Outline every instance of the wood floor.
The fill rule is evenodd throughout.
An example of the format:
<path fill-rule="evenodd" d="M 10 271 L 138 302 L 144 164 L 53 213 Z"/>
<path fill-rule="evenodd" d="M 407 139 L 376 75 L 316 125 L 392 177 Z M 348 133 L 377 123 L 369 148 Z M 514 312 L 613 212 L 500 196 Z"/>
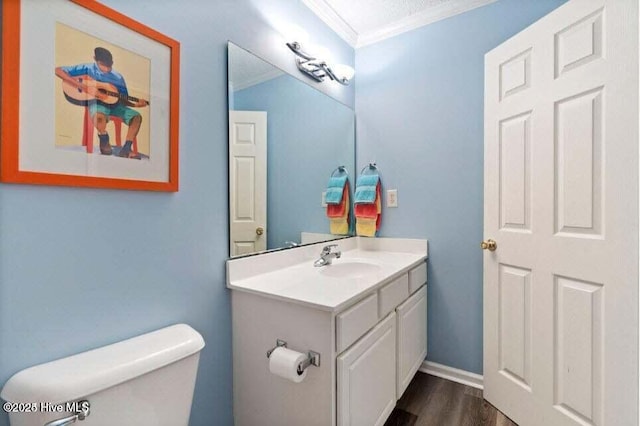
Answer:
<path fill-rule="evenodd" d="M 518 426 L 505 416 L 483 398 L 481 390 L 422 373 L 418 372 L 398 403 L 394 411 L 386 422 L 384 426 Z"/>

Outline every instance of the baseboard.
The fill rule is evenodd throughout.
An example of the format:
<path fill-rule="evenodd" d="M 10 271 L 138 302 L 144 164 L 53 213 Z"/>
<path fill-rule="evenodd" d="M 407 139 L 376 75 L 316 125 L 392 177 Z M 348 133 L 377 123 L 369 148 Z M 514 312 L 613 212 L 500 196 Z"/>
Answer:
<path fill-rule="evenodd" d="M 429 361 L 424 361 L 419 371 L 428 374 L 449 380 L 479 389 L 483 389 L 483 376 L 478 374 L 455 368 Z"/>

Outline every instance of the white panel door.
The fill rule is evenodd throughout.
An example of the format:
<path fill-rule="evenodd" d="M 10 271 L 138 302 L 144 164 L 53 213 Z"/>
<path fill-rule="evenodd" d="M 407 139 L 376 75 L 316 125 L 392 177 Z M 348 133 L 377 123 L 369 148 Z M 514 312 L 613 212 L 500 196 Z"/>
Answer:
<path fill-rule="evenodd" d="M 367 334 L 349 349 L 337 357 L 337 400 L 338 426 L 382 426 L 395 407 L 396 401 L 396 313 L 391 313 Z"/>
<path fill-rule="evenodd" d="M 267 160 L 267 113 L 260 111 L 229 111 L 229 157 L 230 225 L 230 255 L 234 256 L 266 250 L 267 232 L 266 226 Z"/>
<path fill-rule="evenodd" d="M 497 250 L 484 253 L 484 397 L 520 425 L 571 426 L 583 425 L 634 426 L 638 421 L 638 0 L 571 0 L 485 56 L 485 183 L 484 236 L 497 242 Z"/>

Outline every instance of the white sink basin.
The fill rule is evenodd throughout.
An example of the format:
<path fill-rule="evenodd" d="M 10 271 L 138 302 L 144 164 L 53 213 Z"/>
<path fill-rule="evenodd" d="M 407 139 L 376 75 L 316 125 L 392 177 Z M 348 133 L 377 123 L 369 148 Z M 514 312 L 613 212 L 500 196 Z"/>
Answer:
<path fill-rule="evenodd" d="M 313 266 L 322 248 L 322 243 L 299 248 L 234 259 L 227 261 L 227 287 L 233 290 L 262 295 L 327 311 L 339 312 L 387 282 L 393 277 L 418 265 L 427 257 L 427 240 L 412 240 L 356 237 L 346 239 L 340 243 L 341 258 L 333 260 L 331 265 L 320 267 Z"/>
<path fill-rule="evenodd" d="M 342 262 L 338 259 L 332 262 L 332 264 L 320 267 L 320 272 L 323 276 L 342 278 L 356 278 L 377 273 L 381 266 L 373 263 L 361 261 L 350 261 Z"/>

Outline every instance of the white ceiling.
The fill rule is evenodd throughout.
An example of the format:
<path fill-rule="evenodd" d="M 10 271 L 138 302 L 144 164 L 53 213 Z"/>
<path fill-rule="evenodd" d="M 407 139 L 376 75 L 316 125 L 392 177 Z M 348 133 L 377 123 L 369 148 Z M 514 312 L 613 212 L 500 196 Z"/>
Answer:
<path fill-rule="evenodd" d="M 302 0 L 310 9 L 352 46 L 359 47 L 377 42 L 440 20 L 492 3 L 497 0 Z"/>

